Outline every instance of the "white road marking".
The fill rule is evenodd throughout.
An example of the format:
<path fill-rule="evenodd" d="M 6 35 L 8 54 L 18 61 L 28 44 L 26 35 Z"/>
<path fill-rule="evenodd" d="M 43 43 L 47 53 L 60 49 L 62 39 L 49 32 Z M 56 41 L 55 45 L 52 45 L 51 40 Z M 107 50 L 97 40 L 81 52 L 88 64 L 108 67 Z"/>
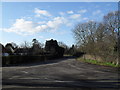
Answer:
<path fill-rule="evenodd" d="M 13 76 L 8 79 L 13 79 L 21 77 L 19 76 Z"/>
<path fill-rule="evenodd" d="M 29 72 L 25 71 L 20 71 L 27 74 Z"/>

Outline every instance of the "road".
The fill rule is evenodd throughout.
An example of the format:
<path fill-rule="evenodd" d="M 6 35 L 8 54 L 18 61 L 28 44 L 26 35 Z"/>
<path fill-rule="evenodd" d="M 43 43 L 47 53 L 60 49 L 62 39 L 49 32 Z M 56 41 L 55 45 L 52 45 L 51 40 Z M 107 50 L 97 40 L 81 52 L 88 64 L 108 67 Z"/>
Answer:
<path fill-rule="evenodd" d="M 64 87 L 69 88 L 88 88 L 90 89 L 90 90 L 94 90 L 96 89 L 92 89 L 89 88 L 104 88 L 110 90 L 117 90 L 120 83 L 118 80 L 120 79 L 118 76 L 118 69 L 111 67 L 95 65 L 82 62 L 78 61 L 74 58 L 70 58 L 66 57 L 67 58 L 64 58 L 56 60 L 47 61 L 43 64 L 39 63 L 30 64 L 17 66 L 3 67 L 2 70 L 2 84 L 3 90 L 7 90 L 12 88 L 28 88 L 29 86 L 29 90 L 30 88 L 46 88 L 44 87 L 51 88 L 59 88 Z M 73 89 L 76 90 L 78 89 Z M 19 89 L 15 89 L 17 90 Z M 31 89 L 32 90 L 34 89 Z"/>

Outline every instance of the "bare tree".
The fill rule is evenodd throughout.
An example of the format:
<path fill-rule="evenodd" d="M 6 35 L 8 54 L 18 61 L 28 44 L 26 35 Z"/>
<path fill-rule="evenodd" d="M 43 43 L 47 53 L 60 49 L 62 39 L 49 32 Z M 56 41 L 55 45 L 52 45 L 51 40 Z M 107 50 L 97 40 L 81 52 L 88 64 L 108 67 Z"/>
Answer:
<path fill-rule="evenodd" d="M 88 38 L 89 39 L 93 41 L 94 41 L 94 32 L 96 31 L 99 24 L 95 22 L 91 21 L 89 21 L 89 22 L 81 24 L 80 23 L 76 25 L 74 29 L 73 28 L 73 33 L 76 40 L 78 44 L 83 44 L 88 42 Z"/>
<path fill-rule="evenodd" d="M 81 49 L 86 52 L 90 54 L 97 55 L 101 56 L 103 59 L 103 60 L 107 61 L 105 60 L 112 62 L 116 62 L 114 63 L 119 64 L 119 61 L 118 61 L 116 52 L 115 47 L 117 48 L 116 43 L 120 42 L 119 41 L 118 36 L 119 38 L 119 31 L 118 33 L 119 29 L 118 24 L 120 22 L 118 18 L 119 14 L 119 12 L 117 11 L 113 12 L 108 13 L 105 17 L 104 15 L 103 22 L 99 23 L 94 22 L 90 22 L 81 24 L 77 24 L 73 31 L 74 35 L 75 38 Z"/>
<path fill-rule="evenodd" d="M 77 44 L 82 46 L 83 48 L 81 49 L 85 52 L 92 53 L 90 54 L 95 54 L 95 52 L 93 52 L 94 50 L 95 45 L 94 47 L 95 41 L 95 34 L 94 33 L 96 32 L 99 25 L 99 23 L 91 21 L 89 21 L 89 22 L 81 24 L 77 24 L 73 30 L 74 36 L 77 42 Z"/>
<path fill-rule="evenodd" d="M 106 40 L 108 44 L 109 52 L 110 50 L 109 55 L 112 55 L 110 56 L 114 57 L 114 59 L 118 57 L 115 55 L 117 55 L 114 49 L 115 49 L 116 43 L 120 42 L 118 41 L 119 39 L 118 40 L 119 36 L 118 34 L 119 32 L 118 33 L 119 25 L 119 21 L 120 23 L 119 17 L 119 13 L 120 15 L 119 11 L 114 11 L 116 12 L 111 12 L 109 13 L 105 16 L 104 17 L 103 22 L 105 26 L 107 32 L 107 36 Z M 119 64 L 119 62 L 117 58 L 116 61 L 117 59 L 116 64 Z"/>
<path fill-rule="evenodd" d="M 58 42 L 58 44 L 59 46 L 64 48 L 65 49 L 64 54 L 69 54 L 69 46 L 68 46 L 64 43 L 62 42 Z"/>
<path fill-rule="evenodd" d="M 39 47 L 39 48 L 43 48 L 44 46 L 44 44 L 40 42 L 36 39 L 33 39 L 32 42 L 33 42 L 33 46 L 36 45 L 40 46 Z"/>
<path fill-rule="evenodd" d="M 44 50 L 43 49 L 44 44 L 40 43 L 37 39 L 34 39 L 32 40 L 33 44 L 32 48 L 33 52 L 34 55 L 38 54 L 43 53 Z"/>
<path fill-rule="evenodd" d="M 103 22 L 104 23 L 107 33 L 108 39 L 113 42 L 114 45 L 117 41 L 117 37 L 118 23 L 119 23 L 118 18 L 118 11 L 114 11 L 116 12 L 112 12 L 108 13 L 105 17 L 104 15 Z"/>
<path fill-rule="evenodd" d="M 66 44 L 62 42 L 58 42 L 58 45 L 64 48 L 68 48 L 68 46 Z"/>
<path fill-rule="evenodd" d="M 32 47 L 32 43 L 25 41 L 19 46 L 22 48 L 31 48 Z"/>

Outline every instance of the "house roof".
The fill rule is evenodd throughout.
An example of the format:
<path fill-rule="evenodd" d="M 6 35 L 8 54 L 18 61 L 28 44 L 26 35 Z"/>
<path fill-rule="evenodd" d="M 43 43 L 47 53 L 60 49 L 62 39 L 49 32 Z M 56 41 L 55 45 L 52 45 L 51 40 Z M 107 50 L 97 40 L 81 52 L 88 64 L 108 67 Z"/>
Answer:
<path fill-rule="evenodd" d="M 29 49 L 25 48 L 19 48 L 17 49 L 16 49 L 14 53 L 26 53 L 30 50 Z"/>

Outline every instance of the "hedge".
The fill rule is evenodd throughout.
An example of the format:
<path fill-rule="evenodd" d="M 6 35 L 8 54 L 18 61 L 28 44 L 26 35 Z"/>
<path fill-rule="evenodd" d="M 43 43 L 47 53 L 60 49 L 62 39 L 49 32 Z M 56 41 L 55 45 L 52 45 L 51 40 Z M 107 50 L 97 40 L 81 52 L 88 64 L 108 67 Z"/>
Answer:
<path fill-rule="evenodd" d="M 44 55 L 39 56 L 41 55 L 35 56 L 26 56 L 28 55 L 24 56 L 14 56 L 10 55 L 12 56 L 3 56 L 2 59 L 2 66 L 4 66 L 8 65 L 6 66 L 11 65 L 20 64 L 27 63 L 38 62 L 42 62 L 46 60 L 49 60 L 58 58 L 59 57 L 49 55 L 43 56 Z"/>

